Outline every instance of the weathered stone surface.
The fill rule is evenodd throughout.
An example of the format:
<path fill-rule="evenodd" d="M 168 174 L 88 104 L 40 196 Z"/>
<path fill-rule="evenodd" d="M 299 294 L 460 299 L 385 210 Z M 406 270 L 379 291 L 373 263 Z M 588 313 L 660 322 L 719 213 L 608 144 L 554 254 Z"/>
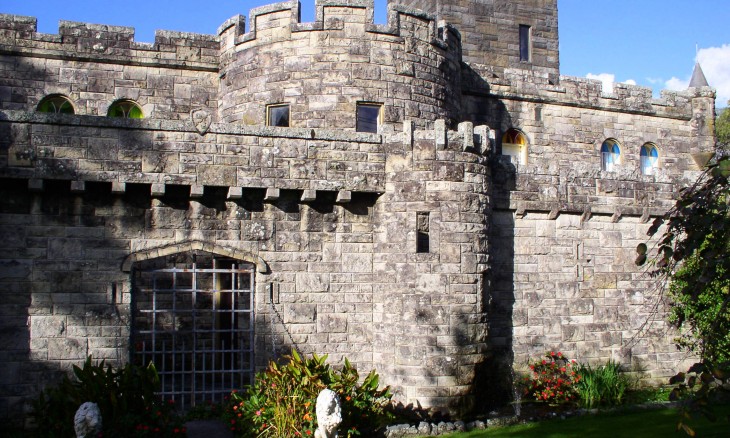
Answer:
<path fill-rule="evenodd" d="M 192 305 L 191 266 L 250 269 L 252 274 L 201 274 L 205 286 L 195 293 L 196 311 L 215 307 L 224 318 L 201 316 L 206 332 L 226 329 L 232 297 L 225 295 L 234 282 L 243 289 L 235 297 L 241 312 L 235 324 L 253 328 L 253 364 L 260 369 L 273 354 L 291 349 L 328 355 L 333 363 L 347 357 L 364 370 L 375 368 L 403 402 L 444 409 L 470 403 L 483 366 L 507 356 L 520 363 L 558 348 L 571 358 L 601 362 L 614 357 L 627 366 L 639 365 L 655 378 L 675 372 L 677 359 L 666 323 L 655 317 L 646 325 L 657 296 L 633 263 L 633 252 L 651 221 L 672 206 L 675 192 L 695 176 L 695 158 L 711 151 L 714 139 L 704 119 L 712 112 L 714 94 L 709 88 L 667 93 L 655 100 L 648 89 L 618 84 L 609 96 L 596 81 L 558 76 L 557 5 L 554 0 L 452 1 L 433 16 L 437 1 L 414 1 L 422 10 L 392 5 L 389 24 L 373 25 L 367 3 L 322 4 L 314 23 L 298 23 L 296 1 L 251 10 L 249 29 L 240 15 L 226 22 L 215 36 L 159 31 L 154 44 L 134 42 L 132 28 L 61 22 L 58 36 L 37 33 L 35 19 L 0 15 L 0 101 L 0 368 L 16 371 L 26 364 L 65 370 L 87 358 L 126 359 L 135 326 L 151 314 L 144 298 L 157 283 L 156 324 L 171 333 L 183 333 L 192 320 L 176 306 Z M 23 402 L 56 377 L 30 371 L 0 382 L 1 415 L 20 417 Z M 501 159 L 507 130 L 519 127 L 527 139 L 522 162 Z M 105 117 L 112 101 L 132 98 L 142 107 L 143 120 Z M 362 102 L 382 105 L 374 132 L 357 132 L 356 110 Z M 600 145 L 609 137 L 622 142 L 622 160 L 611 171 L 601 170 Z M 36 112 L 42 98 L 59 94 L 74 102 L 75 115 Z M 657 144 L 661 158 L 653 175 L 641 175 L 638 150 L 646 142 Z M 519 60 L 517 24 L 531 23 L 535 28 L 531 61 Z M 441 433 L 461 426 L 447 423 L 393 428 L 388 433 Z M 289 126 L 267 126 L 267 105 L 289 105 Z M 169 270 L 155 280 L 142 267 Z M 172 284 L 179 285 L 174 300 L 165 297 Z"/>

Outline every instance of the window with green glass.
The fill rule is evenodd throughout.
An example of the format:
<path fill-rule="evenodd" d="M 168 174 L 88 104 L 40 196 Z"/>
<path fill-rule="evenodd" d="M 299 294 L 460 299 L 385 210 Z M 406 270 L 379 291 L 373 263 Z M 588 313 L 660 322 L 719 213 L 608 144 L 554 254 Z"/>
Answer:
<path fill-rule="evenodd" d="M 74 114 L 75 112 L 73 105 L 69 99 L 62 95 L 51 95 L 42 99 L 37 108 L 38 113 L 39 112 L 61 114 Z"/>
<path fill-rule="evenodd" d="M 120 100 L 113 103 L 110 107 L 107 113 L 108 117 L 123 118 L 140 119 L 144 118 L 142 110 L 136 102 L 129 100 Z"/>

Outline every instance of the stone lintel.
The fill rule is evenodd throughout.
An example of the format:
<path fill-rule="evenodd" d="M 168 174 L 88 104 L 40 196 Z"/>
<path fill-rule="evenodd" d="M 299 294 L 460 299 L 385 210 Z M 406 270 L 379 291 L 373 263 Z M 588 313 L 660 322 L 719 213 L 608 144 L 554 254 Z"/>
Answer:
<path fill-rule="evenodd" d="M 347 203 L 351 202 L 352 196 L 352 195 L 351 191 L 345 190 L 340 190 L 337 195 L 336 202 L 337 203 Z"/>
<path fill-rule="evenodd" d="M 316 190 L 304 190 L 301 197 L 301 202 L 311 202 L 316 200 Z"/>
<path fill-rule="evenodd" d="M 200 185 L 192 185 L 190 188 L 190 197 L 193 198 L 199 198 L 203 197 L 204 193 L 204 186 Z"/>
<path fill-rule="evenodd" d="M 77 193 L 86 191 L 85 190 L 85 181 L 72 181 L 71 184 L 70 188 L 71 192 Z"/>
<path fill-rule="evenodd" d="M 44 188 L 44 180 L 42 179 L 29 179 L 28 182 L 28 187 L 29 191 L 42 191 Z"/>
<path fill-rule="evenodd" d="M 125 193 L 126 189 L 126 183 L 123 182 L 113 181 L 112 184 L 111 192 L 114 194 L 121 194 Z"/>
<path fill-rule="evenodd" d="M 238 199 L 242 198 L 243 192 L 243 191 L 242 187 L 229 187 L 228 193 L 227 196 L 228 199 Z"/>
<path fill-rule="evenodd" d="M 165 194 L 165 184 L 163 183 L 153 183 L 151 186 L 151 196 L 155 197 L 164 196 Z"/>
<path fill-rule="evenodd" d="M 276 188 L 268 187 L 266 191 L 264 198 L 265 201 L 275 201 L 279 199 L 280 197 L 280 189 Z"/>

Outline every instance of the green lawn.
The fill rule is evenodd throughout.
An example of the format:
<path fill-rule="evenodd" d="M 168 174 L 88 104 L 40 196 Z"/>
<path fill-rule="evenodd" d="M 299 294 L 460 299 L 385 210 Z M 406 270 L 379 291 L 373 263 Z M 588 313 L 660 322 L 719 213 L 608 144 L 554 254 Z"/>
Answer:
<path fill-rule="evenodd" d="M 585 415 L 564 420 L 552 420 L 520 425 L 447 435 L 450 438 L 505 438 L 509 437 L 530 438 L 570 438 L 574 437 L 607 438 L 627 437 L 638 438 L 683 438 L 689 436 L 682 432 L 676 430 L 678 417 L 674 409 L 663 409 L 625 413 L 610 413 L 595 415 Z M 730 438 L 730 423 L 723 417 L 716 422 L 710 422 L 703 417 L 694 418 L 690 423 L 697 433 L 697 438 L 708 438 L 713 437 Z M 730 405 L 725 405 L 716 409 L 717 416 L 730 415 Z"/>

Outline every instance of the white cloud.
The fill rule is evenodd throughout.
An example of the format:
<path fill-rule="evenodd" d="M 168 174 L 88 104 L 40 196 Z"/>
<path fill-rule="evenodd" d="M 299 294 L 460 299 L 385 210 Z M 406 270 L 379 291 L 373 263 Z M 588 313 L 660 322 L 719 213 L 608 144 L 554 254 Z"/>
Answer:
<path fill-rule="evenodd" d="M 615 74 L 609 73 L 605 73 L 595 74 L 589 73 L 585 76 L 589 79 L 598 80 L 602 82 L 603 90 L 604 93 L 613 93 L 613 87 L 616 82 L 615 78 Z M 636 80 L 630 79 L 623 82 L 623 83 L 631 85 L 637 85 Z"/>
<path fill-rule="evenodd" d="M 667 90 L 679 91 L 686 90 L 689 84 L 689 79 L 681 79 L 673 77 L 664 83 Z"/>
<path fill-rule="evenodd" d="M 725 44 L 720 47 L 713 47 L 700 49 L 697 55 L 696 61 L 700 63 L 702 69 L 710 86 L 716 89 L 717 93 L 717 107 L 726 107 L 730 98 L 730 44 Z M 690 80 L 690 76 L 684 79 L 673 77 L 664 83 L 667 89 L 680 91 L 687 89 Z"/>
<path fill-rule="evenodd" d="M 717 90 L 717 107 L 725 107 L 730 99 L 730 44 L 724 44 L 720 47 L 713 47 L 699 50 L 697 60 L 700 64 L 708 81 L 709 85 Z"/>
<path fill-rule="evenodd" d="M 595 74 L 589 73 L 585 76 L 589 79 L 598 80 L 603 83 L 603 93 L 613 93 L 613 85 L 615 81 L 615 74 L 605 73 Z"/>

